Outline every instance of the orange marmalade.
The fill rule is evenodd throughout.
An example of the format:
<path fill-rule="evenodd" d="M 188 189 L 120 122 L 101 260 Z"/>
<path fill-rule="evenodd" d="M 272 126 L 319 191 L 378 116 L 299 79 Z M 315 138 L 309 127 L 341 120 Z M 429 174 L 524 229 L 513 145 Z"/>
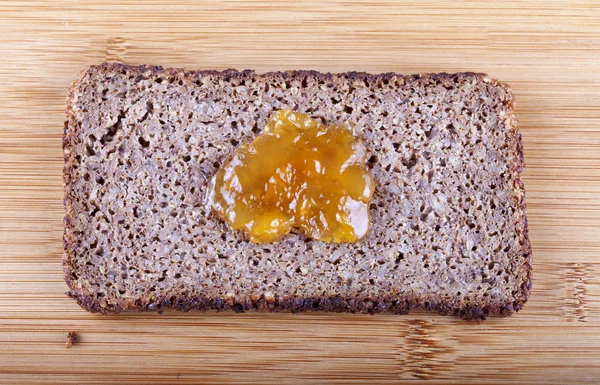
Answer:
<path fill-rule="evenodd" d="M 351 129 L 335 125 L 323 125 L 308 115 L 287 110 L 276 111 L 264 127 L 264 132 L 248 144 L 240 147 L 227 162 L 223 164 L 211 181 L 208 194 L 208 202 L 217 215 L 235 229 L 244 231 L 254 243 L 274 242 L 294 228 L 298 228 L 308 237 L 331 243 L 352 242 L 359 240 L 366 234 L 369 226 L 369 202 L 376 186 L 365 165 L 367 153 L 365 147 L 353 134 Z"/>

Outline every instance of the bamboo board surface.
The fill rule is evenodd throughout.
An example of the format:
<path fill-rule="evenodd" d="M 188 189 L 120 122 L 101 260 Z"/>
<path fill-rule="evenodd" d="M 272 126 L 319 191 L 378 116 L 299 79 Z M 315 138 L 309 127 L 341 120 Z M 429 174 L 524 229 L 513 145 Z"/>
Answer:
<path fill-rule="evenodd" d="M 600 383 L 600 4 L 596 1 L 447 2 L 294 1 L 172 2 L 111 1 L 0 1 L 0 384 L 39 383 L 103 384 L 110 383 L 349 383 L 388 382 L 399 383 L 528 382 L 548 384 Z M 62 273 L 62 164 L 61 140 L 66 90 L 81 69 L 104 60 L 195 68 L 252 68 L 258 71 L 300 69 L 410 73 L 471 70 L 485 72 L 512 85 L 517 99 L 517 114 L 524 141 L 527 165 L 524 176 L 528 201 L 530 233 L 534 254 L 534 281 L 532 297 L 521 312 L 508 319 L 490 319 L 481 325 L 424 312 L 403 316 L 386 315 L 169 313 L 104 316 L 87 313 L 66 296 Z M 76 331 L 80 337 L 72 349 L 64 349 L 68 331 Z"/>

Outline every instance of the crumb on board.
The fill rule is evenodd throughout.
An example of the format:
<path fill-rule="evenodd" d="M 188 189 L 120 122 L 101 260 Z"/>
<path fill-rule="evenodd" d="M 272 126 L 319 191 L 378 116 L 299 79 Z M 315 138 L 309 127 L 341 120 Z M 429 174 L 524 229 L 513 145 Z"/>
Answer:
<path fill-rule="evenodd" d="M 72 331 L 69 331 L 67 335 L 67 340 L 65 346 L 67 349 L 72 347 L 72 345 L 76 342 L 77 338 L 77 336 L 76 332 Z"/>

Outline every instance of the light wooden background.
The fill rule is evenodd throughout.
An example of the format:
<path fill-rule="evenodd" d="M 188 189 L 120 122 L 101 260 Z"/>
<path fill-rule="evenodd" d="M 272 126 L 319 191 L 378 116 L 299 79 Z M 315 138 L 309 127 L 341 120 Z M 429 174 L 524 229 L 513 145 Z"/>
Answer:
<path fill-rule="evenodd" d="M 462 383 L 466 380 L 482 383 L 529 382 L 547 384 L 600 383 L 600 3 L 596 1 L 442 2 L 300 1 L 248 2 L 153 1 L 142 4 L 130 0 L 102 1 L 0 1 L 0 383 L 117 383 L 300 383 L 439 382 Z M 104 60 L 197 68 L 253 68 L 258 70 L 315 69 L 326 71 L 364 70 L 373 72 L 482 71 L 511 84 L 517 97 L 519 125 L 524 137 L 527 166 L 525 176 L 534 259 L 533 294 L 523 311 L 509 319 L 491 319 L 481 325 L 424 312 L 406 316 L 246 314 L 126 314 L 111 317 L 88 314 L 62 294 L 67 290 L 62 278 L 62 167 L 61 138 L 66 90 L 81 69 Z M 64 347 L 67 331 L 76 330 L 80 339 L 69 351 Z"/>

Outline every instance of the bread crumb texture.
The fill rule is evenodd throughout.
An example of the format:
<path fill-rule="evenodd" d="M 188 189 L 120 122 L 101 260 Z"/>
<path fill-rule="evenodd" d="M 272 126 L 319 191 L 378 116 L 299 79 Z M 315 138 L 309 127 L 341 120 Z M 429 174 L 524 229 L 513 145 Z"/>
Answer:
<path fill-rule="evenodd" d="M 514 115 L 514 98 L 509 87 L 480 73 L 411 75 L 350 73 L 336 74 L 300 71 L 257 74 L 252 71 L 193 71 L 106 63 L 88 68 L 72 86 L 68 96 L 64 139 L 65 225 L 63 262 L 70 295 L 91 312 L 112 313 L 130 309 L 161 311 L 165 308 L 232 310 L 383 312 L 405 313 L 416 307 L 478 320 L 490 315 L 508 315 L 520 309 L 531 291 L 531 250 L 527 232 L 525 194 L 520 175 L 523 164 L 522 146 Z M 370 205 L 371 231 L 358 243 L 332 244 L 310 240 L 295 232 L 272 244 L 256 244 L 229 228 L 206 208 L 204 201 L 209 180 L 240 143 L 249 143 L 260 131 L 274 111 L 284 109 L 305 113 L 327 124 L 350 125 L 368 149 L 368 166 L 377 186 Z"/>
<path fill-rule="evenodd" d="M 77 340 L 77 336 L 76 332 L 72 331 L 69 331 L 67 335 L 67 339 L 65 344 L 65 348 L 69 349 L 74 345 Z"/>

